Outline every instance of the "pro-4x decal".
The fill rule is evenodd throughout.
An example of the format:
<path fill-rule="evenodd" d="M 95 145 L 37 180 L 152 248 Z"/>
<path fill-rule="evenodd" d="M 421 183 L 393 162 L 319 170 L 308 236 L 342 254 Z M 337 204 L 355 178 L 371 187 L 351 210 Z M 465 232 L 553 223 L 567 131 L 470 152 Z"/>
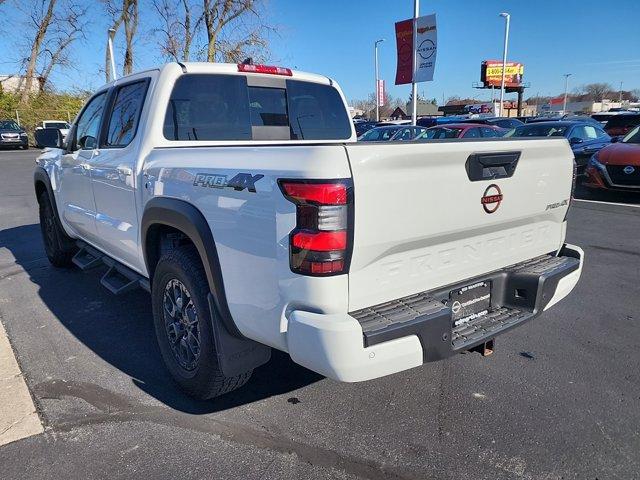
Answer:
<path fill-rule="evenodd" d="M 264 175 L 260 174 L 253 175 L 249 173 L 239 173 L 232 178 L 228 180 L 226 175 L 211 174 L 203 173 L 198 173 L 195 177 L 193 184 L 195 186 L 215 188 L 223 188 L 227 187 L 232 188 L 237 191 L 241 191 L 246 189 L 250 192 L 256 193 L 255 183 L 264 177 Z"/>

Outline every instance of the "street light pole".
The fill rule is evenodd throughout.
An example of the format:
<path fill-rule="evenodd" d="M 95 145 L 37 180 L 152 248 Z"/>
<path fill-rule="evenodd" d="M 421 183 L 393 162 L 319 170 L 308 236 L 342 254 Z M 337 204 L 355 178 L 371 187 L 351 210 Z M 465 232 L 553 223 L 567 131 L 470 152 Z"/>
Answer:
<path fill-rule="evenodd" d="M 380 104 L 378 83 L 379 81 L 378 57 L 378 44 L 384 42 L 386 39 L 380 39 L 374 42 L 374 46 L 375 68 L 375 94 L 376 104 L 375 108 L 376 114 L 376 122 L 380 121 L 379 120 L 379 104 Z"/>
<path fill-rule="evenodd" d="M 503 116 L 503 107 L 505 88 L 505 79 L 507 58 L 508 48 L 509 28 L 510 24 L 510 14 L 504 12 L 499 14 L 502 17 L 506 19 L 505 28 L 504 42 L 503 53 L 502 76 L 501 81 L 501 89 L 499 110 L 500 112 L 499 116 Z"/>
<path fill-rule="evenodd" d="M 412 83 L 412 125 L 416 125 L 417 119 L 417 84 L 415 81 L 417 66 L 417 19 L 419 16 L 419 0 L 414 0 L 414 7 L 413 30 L 413 60 Z"/>
<path fill-rule="evenodd" d="M 621 80 L 620 84 L 619 99 L 620 106 L 622 106 L 623 94 L 623 83 Z"/>
<path fill-rule="evenodd" d="M 563 101 L 563 115 L 567 114 L 566 113 L 567 102 L 568 88 L 568 78 L 573 74 L 569 73 L 566 73 L 568 74 L 564 74 L 565 80 L 564 100 Z"/>
<path fill-rule="evenodd" d="M 110 60 L 112 75 L 111 80 L 116 80 L 117 76 L 114 56 L 113 51 L 113 39 L 117 31 L 111 27 L 108 31 L 108 52 Z"/>

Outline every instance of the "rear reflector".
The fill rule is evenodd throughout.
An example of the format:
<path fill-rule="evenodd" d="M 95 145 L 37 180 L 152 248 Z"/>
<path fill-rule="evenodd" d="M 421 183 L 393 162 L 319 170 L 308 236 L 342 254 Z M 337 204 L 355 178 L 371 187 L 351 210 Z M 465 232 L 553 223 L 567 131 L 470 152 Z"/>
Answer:
<path fill-rule="evenodd" d="M 262 65 L 246 64 L 238 64 L 238 71 L 248 73 L 258 73 L 276 75 L 288 76 L 292 76 L 292 70 L 288 68 L 279 67 L 275 66 Z"/>

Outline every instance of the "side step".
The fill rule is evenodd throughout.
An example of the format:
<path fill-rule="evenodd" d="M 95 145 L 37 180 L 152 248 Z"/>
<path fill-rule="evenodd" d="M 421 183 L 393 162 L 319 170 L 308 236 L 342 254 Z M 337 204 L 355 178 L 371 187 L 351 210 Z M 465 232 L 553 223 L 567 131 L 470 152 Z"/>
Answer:
<path fill-rule="evenodd" d="M 72 263 L 82 270 L 85 271 L 95 268 L 102 265 L 102 260 L 103 254 L 91 247 L 83 243 L 79 244 L 80 250 L 76 253 L 72 259 Z"/>
<path fill-rule="evenodd" d="M 140 287 L 150 292 L 150 286 L 148 280 L 124 266 L 116 262 L 109 257 L 103 256 L 102 262 L 109 267 L 108 271 L 102 276 L 100 283 L 112 293 L 115 295 L 125 293 L 139 287 Z"/>
<path fill-rule="evenodd" d="M 77 242 L 80 249 L 73 258 L 72 262 L 82 270 L 85 271 L 92 269 L 104 264 L 108 267 L 107 271 L 101 278 L 100 283 L 113 294 L 118 295 L 132 290 L 139 287 L 150 292 L 150 284 L 148 279 L 121 264 L 99 251 L 83 242 Z"/>

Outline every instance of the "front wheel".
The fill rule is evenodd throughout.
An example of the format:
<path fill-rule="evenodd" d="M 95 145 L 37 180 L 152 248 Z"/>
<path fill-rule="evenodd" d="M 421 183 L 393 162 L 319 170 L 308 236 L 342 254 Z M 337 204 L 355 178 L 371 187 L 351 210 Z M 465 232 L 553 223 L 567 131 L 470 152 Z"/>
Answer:
<path fill-rule="evenodd" d="M 62 229 L 56 220 L 52 204 L 46 191 L 44 191 L 38 196 L 39 208 L 39 214 L 40 224 L 45 252 L 51 264 L 57 267 L 68 267 L 72 265 L 72 258 L 76 251 L 73 241 Z"/>
<path fill-rule="evenodd" d="M 227 393 L 244 385 L 250 378 L 252 371 L 232 377 L 225 376 L 219 367 L 212 328 L 210 321 L 211 316 L 207 299 L 209 288 L 204 269 L 197 251 L 192 247 L 183 247 L 168 252 L 161 257 L 156 267 L 152 288 L 152 302 L 155 331 L 163 359 L 172 377 L 190 396 L 200 399 L 209 399 Z"/>

